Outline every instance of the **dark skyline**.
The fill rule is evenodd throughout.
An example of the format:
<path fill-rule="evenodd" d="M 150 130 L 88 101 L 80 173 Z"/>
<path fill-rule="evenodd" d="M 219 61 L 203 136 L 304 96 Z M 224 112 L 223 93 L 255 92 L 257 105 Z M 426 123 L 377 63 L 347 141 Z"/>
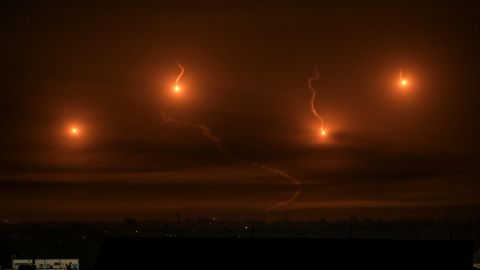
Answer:
<path fill-rule="evenodd" d="M 367 216 L 393 218 L 469 217 L 479 211 L 479 116 L 480 10 L 474 2 L 432 2 L 426 3 L 359 3 L 339 5 L 287 3 L 257 4 L 197 3 L 133 5 L 88 3 L 53 4 L 20 2 L 2 3 L 0 21 L 1 33 L 0 154 L 0 218 L 19 220 L 141 218 L 174 217 L 176 212 L 191 216 L 215 216 L 229 218 L 279 218 L 287 214 L 303 219 Z M 266 215 L 265 209 L 289 197 L 296 188 L 291 182 L 267 171 L 229 160 L 198 130 L 164 123 L 162 111 L 181 121 L 207 125 L 235 157 L 281 169 L 302 181 L 302 192 L 295 201 Z M 318 138 L 318 122 L 309 109 L 310 95 L 306 80 L 313 75 L 314 67 L 318 67 L 320 77 L 313 84 L 318 93 L 316 104 L 328 130 L 327 138 Z M 181 95 L 174 95 L 171 88 L 179 72 L 178 63 L 185 67 Z M 407 91 L 401 91 L 397 86 L 399 69 L 412 81 Z M 65 131 L 73 122 L 81 127 L 81 135 L 73 139 Z"/>

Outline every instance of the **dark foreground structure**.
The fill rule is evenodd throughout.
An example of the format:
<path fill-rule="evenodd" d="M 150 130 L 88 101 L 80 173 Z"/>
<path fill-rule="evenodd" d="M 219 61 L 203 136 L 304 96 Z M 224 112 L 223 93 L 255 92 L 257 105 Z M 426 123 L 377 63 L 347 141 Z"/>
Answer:
<path fill-rule="evenodd" d="M 106 238 L 101 249 L 96 266 L 97 270 L 106 269 L 282 269 L 366 269 L 373 270 L 377 269 L 426 270 L 430 269 L 471 270 L 473 259 L 473 247 L 471 242 L 463 241 L 415 240 L 369 239 L 326 239 L 304 238 Z"/>

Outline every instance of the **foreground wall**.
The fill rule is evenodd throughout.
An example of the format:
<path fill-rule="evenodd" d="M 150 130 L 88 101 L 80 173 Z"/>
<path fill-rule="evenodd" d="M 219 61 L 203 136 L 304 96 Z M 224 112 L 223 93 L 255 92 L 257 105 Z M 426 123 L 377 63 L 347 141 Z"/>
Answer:
<path fill-rule="evenodd" d="M 367 269 L 372 270 L 379 269 L 424 270 L 428 269 L 471 270 L 473 259 L 473 243 L 464 241 L 414 240 L 372 239 L 326 239 L 304 238 L 107 238 L 102 246 L 95 269 L 201 269 L 261 269 Z"/>

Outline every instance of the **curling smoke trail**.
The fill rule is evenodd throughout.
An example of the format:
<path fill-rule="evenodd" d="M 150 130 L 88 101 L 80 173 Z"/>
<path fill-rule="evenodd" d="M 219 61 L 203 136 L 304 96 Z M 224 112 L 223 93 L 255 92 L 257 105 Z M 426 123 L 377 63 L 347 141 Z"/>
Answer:
<path fill-rule="evenodd" d="M 260 163 L 250 162 L 232 155 L 223 144 L 220 138 L 211 132 L 211 130 L 206 126 L 202 124 L 196 124 L 185 122 L 181 122 L 167 115 L 166 113 L 162 112 L 162 118 L 164 122 L 173 124 L 197 129 L 201 130 L 202 134 L 208 139 L 214 143 L 216 147 L 222 154 L 231 159 L 235 161 L 246 165 L 265 170 L 282 177 L 292 182 L 297 188 L 295 192 L 290 196 L 288 200 L 279 202 L 265 210 L 267 212 L 271 211 L 286 205 L 290 203 L 296 199 L 300 195 L 301 191 L 301 183 L 298 179 L 279 169 L 268 166 Z"/>
<path fill-rule="evenodd" d="M 315 103 L 317 94 L 317 92 L 314 87 L 313 88 L 312 82 L 319 79 L 320 77 L 320 75 L 316 66 L 314 69 L 314 75 L 308 79 L 308 86 L 311 92 L 312 92 L 312 96 L 310 102 L 310 108 L 315 117 L 319 119 L 320 121 L 320 126 L 322 134 L 323 136 L 325 132 L 324 125 L 324 121 L 322 117 L 320 116 L 315 107 Z"/>
<path fill-rule="evenodd" d="M 185 70 L 182 65 L 179 64 L 178 66 L 180 69 L 181 70 L 179 75 L 178 75 L 176 79 L 176 83 L 175 86 L 178 87 L 179 87 L 179 82 L 182 77 L 184 74 Z"/>

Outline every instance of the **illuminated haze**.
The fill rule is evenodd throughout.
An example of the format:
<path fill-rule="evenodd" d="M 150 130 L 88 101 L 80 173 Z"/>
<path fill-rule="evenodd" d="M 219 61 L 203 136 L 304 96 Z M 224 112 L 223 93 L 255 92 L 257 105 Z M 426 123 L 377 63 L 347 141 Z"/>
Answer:
<path fill-rule="evenodd" d="M 352 4 L 351 9 L 341 5 L 307 4 L 230 4 L 207 3 L 177 6 L 172 4 L 127 6 L 92 3 L 52 5 L 46 3 L 3 5 L 0 18 L 3 38 L 1 43 L 0 152 L 0 218 L 16 220 L 71 219 L 174 218 L 177 212 L 187 217 L 212 216 L 223 218 L 283 218 L 287 213 L 291 218 L 306 219 L 364 216 L 392 218 L 467 217 L 479 212 L 479 195 L 479 86 L 480 40 L 478 7 L 452 2 L 394 5 Z M 280 210 L 265 213 L 265 209 L 290 197 L 295 190 L 290 182 L 272 173 L 227 159 L 195 129 L 188 129 L 163 122 L 161 112 L 166 112 L 174 118 L 208 126 L 239 159 L 280 169 L 302 180 L 302 194 Z M 307 83 L 314 67 L 318 67 L 319 79 L 315 81 L 319 110 L 328 130 L 326 140 L 318 137 L 319 122 L 310 109 L 310 94 Z M 189 71 L 180 79 L 181 95 L 171 94 L 179 73 L 178 62 Z M 408 79 L 408 89 L 399 88 L 399 68 Z"/>

